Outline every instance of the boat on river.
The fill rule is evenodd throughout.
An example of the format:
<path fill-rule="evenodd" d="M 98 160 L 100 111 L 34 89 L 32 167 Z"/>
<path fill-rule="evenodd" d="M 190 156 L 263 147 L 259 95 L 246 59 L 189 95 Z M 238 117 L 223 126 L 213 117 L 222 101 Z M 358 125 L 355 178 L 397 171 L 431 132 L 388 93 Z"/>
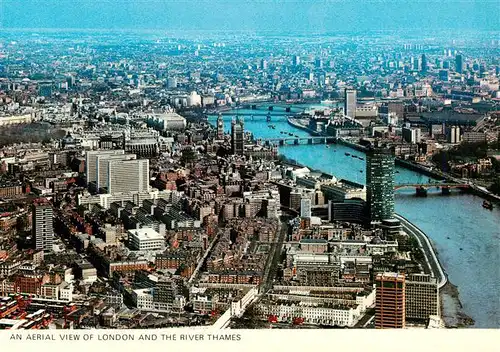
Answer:
<path fill-rule="evenodd" d="M 493 209 L 493 205 L 490 201 L 484 200 L 482 205 L 484 209 L 485 208 L 491 210 Z"/>

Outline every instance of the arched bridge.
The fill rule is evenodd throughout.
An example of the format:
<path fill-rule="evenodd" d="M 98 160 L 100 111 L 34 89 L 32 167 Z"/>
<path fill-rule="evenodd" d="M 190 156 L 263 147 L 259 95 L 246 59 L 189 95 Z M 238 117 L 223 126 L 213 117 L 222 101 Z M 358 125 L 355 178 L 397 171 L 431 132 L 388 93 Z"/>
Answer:
<path fill-rule="evenodd" d="M 433 188 L 433 187 L 442 189 L 445 188 L 449 189 L 456 188 L 469 188 L 470 186 L 469 184 L 459 183 L 430 183 L 426 184 L 399 184 L 395 185 L 394 189 L 396 190 L 406 188 L 419 188 L 426 189 Z"/>
<path fill-rule="evenodd" d="M 459 189 L 467 189 L 471 186 L 469 184 L 461 183 L 430 183 L 426 184 L 399 184 L 394 187 L 395 190 L 407 188 L 414 188 L 417 196 L 422 197 L 426 197 L 427 195 L 428 189 L 433 188 L 441 189 L 441 193 L 446 195 L 450 193 L 450 189 L 454 188 Z"/>

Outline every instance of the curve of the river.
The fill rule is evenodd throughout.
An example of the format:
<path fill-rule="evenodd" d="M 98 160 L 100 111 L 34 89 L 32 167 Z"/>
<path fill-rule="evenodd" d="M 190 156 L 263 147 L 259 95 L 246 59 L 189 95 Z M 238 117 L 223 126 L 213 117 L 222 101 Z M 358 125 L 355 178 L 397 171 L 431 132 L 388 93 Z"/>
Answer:
<path fill-rule="evenodd" d="M 446 196 L 440 194 L 439 190 L 430 190 L 427 198 L 416 198 L 413 190 L 399 190 L 396 194 L 396 212 L 404 216 L 428 235 L 451 282 L 457 286 L 464 312 L 475 320 L 474 328 L 500 328 L 500 211 L 497 206 L 492 210 L 487 210 L 482 207 L 482 198 L 458 191 Z M 280 154 L 307 166 L 346 179 L 365 184 L 365 160 L 345 156 L 345 152 L 361 156 L 363 153 L 342 145 L 332 145 L 328 148 L 324 145 L 302 145 L 298 146 L 282 146 L 279 150 Z M 240 110 L 239 115 L 245 119 L 245 130 L 253 133 L 255 138 L 265 138 L 282 137 L 281 131 L 304 137 L 308 136 L 307 132 L 289 125 L 284 117 L 272 117 L 272 121 L 268 123 L 264 117 L 256 117 L 252 120 L 250 116 L 256 110 Z M 427 183 L 429 177 L 397 166 L 396 183 Z M 225 128 L 229 133 L 232 116 L 224 115 Z M 215 125 L 216 116 L 209 116 L 209 121 Z M 274 112 L 282 112 L 283 108 L 275 107 Z M 274 129 L 268 127 L 269 124 L 275 125 Z M 268 112 L 259 109 L 259 113 Z"/>

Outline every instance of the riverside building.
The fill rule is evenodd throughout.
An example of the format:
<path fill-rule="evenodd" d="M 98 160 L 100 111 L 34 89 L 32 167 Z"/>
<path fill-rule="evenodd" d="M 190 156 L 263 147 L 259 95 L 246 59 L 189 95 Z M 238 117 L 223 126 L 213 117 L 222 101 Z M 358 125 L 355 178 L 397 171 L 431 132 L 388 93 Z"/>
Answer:
<path fill-rule="evenodd" d="M 405 283 L 406 284 L 405 293 L 405 309 L 406 319 L 424 320 L 427 321 L 430 316 L 440 316 L 439 297 L 439 291 L 436 279 L 427 274 L 413 274 L 408 276 L 408 278 Z"/>
<path fill-rule="evenodd" d="M 378 223 L 384 220 L 393 218 L 394 212 L 394 186 L 395 158 L 393 152 L 388 149 L 376 146 L 367 152 L 366 176 L 367 194 L 367 199 L 370 221 L 373 223 Z"/>
<path fill-rule="evenodd" d="M 390 328 L 405 328 L 405 278 L 404 274 L 392 273 L 385 272 L 387 273 L 378 274 L 375 280 L 376 290 L 376 304 L 375 325 L 377 329 Z"/>
<path fill-rule="evenodd" d="M 231 131 L 231 150 L 233 155 L 243 155 L 244 151 L 244 124 L 242 120 L 238 119 L 234 120 L 232 120 Z"/>

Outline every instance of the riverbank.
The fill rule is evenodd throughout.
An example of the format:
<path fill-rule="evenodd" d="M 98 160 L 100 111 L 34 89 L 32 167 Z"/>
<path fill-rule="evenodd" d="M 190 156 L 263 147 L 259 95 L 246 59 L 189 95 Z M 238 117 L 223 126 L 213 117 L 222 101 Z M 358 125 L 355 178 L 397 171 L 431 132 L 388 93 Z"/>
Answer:
<path fill-rule="evenodd" d="M 287 122 L 292 126 L 298 129 L 305 131 L 314 136 L 318 136 L 319 134 L 308 127 L 302 124 L 294 118 L 288 117 L 287 118 Z"/>
<path fill-rule="evenodd" d="M 421 230 L 404 217 L 398 214 L 394 214 L 396 219 L 400 221 L 403 228 L 407 234 L 416 238 L 422 251 L 424 255 L 428 270 L 431 274 L 432 277 L 436 278 L 438 287 L 439 288 L 443 287 L 447 282 L 447 276 L 439 260 L 434 248 L 431 243 L 427 235 Z"/>
<path fill-rule="evenodd" d="M 441 316 L 447 328 L 461 328 L 469 326 L 474 325 L 475 321 L 464 312 L 462 304 L 460 301 L 459 295 L 458 288 L 450 282 L 448 282 L 440 289 L 440 306 Z"/>

